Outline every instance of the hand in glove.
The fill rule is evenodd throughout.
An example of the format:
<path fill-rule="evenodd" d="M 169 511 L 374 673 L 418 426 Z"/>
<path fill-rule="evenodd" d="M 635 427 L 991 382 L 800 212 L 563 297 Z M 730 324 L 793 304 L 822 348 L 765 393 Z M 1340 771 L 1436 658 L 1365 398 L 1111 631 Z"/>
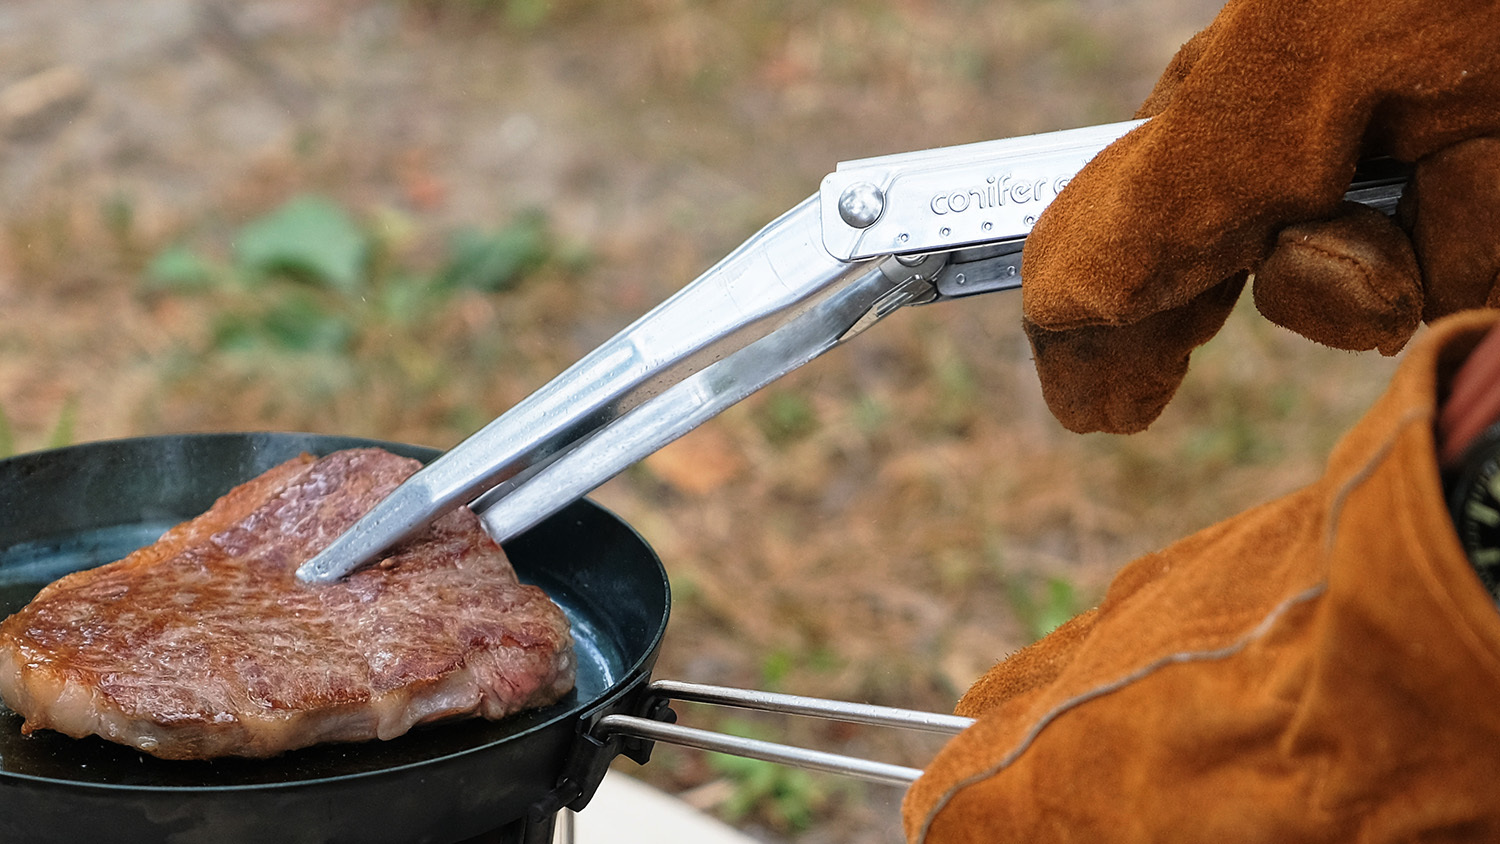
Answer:
<path fill-rule="evenodd" d="M 956 711 L 979 720 L 945 746 L 905 796 L 903 817 L 912 844 L 1242 842 L 1290 844 L 1500 841 L 1500 755 L 1487 750 L 1500 744 L 1500 613 L 1454 533 L 1440 486 L 1433 422 L 1446 439 L 1462 440 L 1460 421 L 1488 415 L 1463 398 L 1466 382 L 1493 392 L 1493 355 L 1474 351 L 1484 337 L 1500 338 L 1500 310 L 1475 310 L 1445 318 L 1412 345 L 1385 394 L 1331 454 L 1324 477 L 1295 493 L 1244 512 L 1124 567 L 1099 606 L 994 667 L 968 690 Z M 1451 384 L 1452 425 L 1437 410 L 1449 378 L 1467 360 Z"/>
<path fill-rule="evenodd" d="M 1500 6 L 1492 2 L 1429 3 L 1422 0 L 1232 0 L 1209 27 L 1182 48 L 1139 113 L 1154 119 L 1099 154 L 1044 213 L 1026 244 L 1024 295 L 1025 323 L 1049 407 L 1065 426 L 1077 431 L 1132 432 L 1156 419 L 1184 376 L 1190 351 L 1218 331 L 1252 272 L 1257 306 L 1269 318 L 1330 347 L 1395 353 L 1421 323 L 1466 308 L 1500 304 Z M 1383 155 L 1416 164 L 1397 222 L 1342 199 L 1359 159 Z"/>

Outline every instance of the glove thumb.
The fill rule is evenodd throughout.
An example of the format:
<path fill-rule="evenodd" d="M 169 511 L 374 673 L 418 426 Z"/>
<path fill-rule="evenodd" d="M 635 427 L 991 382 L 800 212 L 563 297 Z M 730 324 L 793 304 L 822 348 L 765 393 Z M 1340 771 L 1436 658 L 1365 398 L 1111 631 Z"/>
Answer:
<path fill-rule="evenodd" d="M 1355 351 L 1377 349 L 1390 356 L 1400 350 L 1419 326 L 1423 312 L 1423 291 L 1417 262 L 1410 241 L 1397 225 L 1379 211 L 1353 202 L 1345 202 L 1332 219 L 1288 226 L 1280 232 L 1274 250 L 1256 273 L 1253 289 L 1256 306 L 1265 317 L 1312 340 L 1334 348 Z"/>

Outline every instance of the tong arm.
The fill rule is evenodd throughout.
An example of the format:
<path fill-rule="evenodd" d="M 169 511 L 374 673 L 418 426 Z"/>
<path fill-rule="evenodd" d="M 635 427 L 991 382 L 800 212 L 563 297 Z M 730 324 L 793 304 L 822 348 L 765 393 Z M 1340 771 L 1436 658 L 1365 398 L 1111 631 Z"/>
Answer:
<path fill-rule="evenodd" d="M 886 254 L 934 253 L 973 245 L 1023 241 L 1043 209 L 1099 151 L 1146 121 L 1137 120 L 845 162 L 823 180 L 820 191 L 824 241 L 829 253 L 846 261 Z"/>
<path fill-rule="evenodd" d="M 856 281 L 873 261 L 843 261 L 828 254 L 819 237 L 819 198 L 815 195 L 778 218 L 708 271 L 488 425 L 414 475 L 350 529 L 297 570 L 299 578 L 310 583 L 334 580 L 418 533 L 442 513 L 474 501 L 488 491 L 542 469 L 594 433 L 605 428 L 684 379 L 768 335 L 805 312 L 822 292 Z"/>
<path fill-rule="evenodd" d="M 598 430 L 534 473 L 501 485 L 470 506 L 481 515 L 487 534 L 503 543 L 615 475 L 763 387 L 849 339 L 905 305 L 928 301 L 937 295 L 931 276 L 944 264 L 941 257 L 906 262 L 893 258 L 850 265 L 844 275 L 780 328 L 650 398 L 627 415 Z"/>
<path fill-rule="evenodd" d="M 609 477 L 719 411 L 903 306 L 936 299 L 931 272 L 908 285 L 893 257 L 915 264 L 925 252 L 947 250 L 971 241 L 1019 243 L 1050 195 L 1009 187 L 996 203 L 1025 213 L 1000 225 L 978 219 L 955 238 L 951 226 L 910 227 L 888 201 L 905 208 L 927 190 L 948 197 L 945 215 L 964 204 L 953 181 L 958 170 L 965 181 L 1008 161 L 1031 173 L 1042 166 L 1054 192 L 1094 153 L 1136 124 L 1117 124 L 849 162 L 825 179 L 821 190 L 761 231 L 693 282 L 497 419 L 423 469 L 297 571 L 302 581 L 332 581 L 413 536 L 450 508 L 468 503 L 487 515 L 486 526 L 502 541 L 568 501 L 564 494 L 583 495 Z M 702 370 L 800 320 L 819 293 L 837 288 L 852 291 L 835 303 L 828 302 L 782 342 L 763 343 L 737 363 L 699 377 Z M 555 465 L 593 434 L 613 427 L 611 434 L 562 466 Z M 944 282 L 954 290 L 978 290 L 965 274 Z M 533 483 L 528 496 L 497 510 L 498 504 Z M 1013 250 L 1012 280 L 1018 282 L 1019 251 Z M 876 206 L 858 208 L 860 197 L 876 200 Z M 859 312 L 848 324 L 838 324 L 853 309 Z M 652 413 L 631 413 L 650 402 Z M 869 275 L 882 261 L 887 271 Z M 670 390 L 671 398 L 652 402 Z"/>

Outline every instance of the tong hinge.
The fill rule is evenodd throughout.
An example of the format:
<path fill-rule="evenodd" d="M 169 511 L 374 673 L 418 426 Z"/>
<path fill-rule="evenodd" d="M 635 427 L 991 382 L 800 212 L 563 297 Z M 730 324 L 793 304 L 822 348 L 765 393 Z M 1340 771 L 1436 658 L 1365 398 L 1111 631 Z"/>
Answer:
<path fill-rule="evenodd" d="M 882 296 L 851 325 L 836 341 L 841 343 L 859 334 L 896 310 L 909 305 L 925 304 L 936 300 L 939 295 L 935 281 L 937 275 L 947 263 L 949 257 L 944 253 L 892 256 L 880 263 L 879 270 L 896 286 Z"/>

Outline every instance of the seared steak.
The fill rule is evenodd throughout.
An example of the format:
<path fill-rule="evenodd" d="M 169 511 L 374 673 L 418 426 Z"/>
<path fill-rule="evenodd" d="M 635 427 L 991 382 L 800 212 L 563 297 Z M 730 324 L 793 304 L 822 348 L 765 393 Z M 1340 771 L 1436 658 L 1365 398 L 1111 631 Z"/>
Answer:
<path fill-rule="evenodd" d="M 173 528 L 155 543 L 119 561 L 62 577 L 0 626 L 0 697 L 25 718 L 25 732 L 46 728 L 77 737 L 95 734 L 163 758 L 262 757 L 322 742 L 393 738 L 419 723 L 460 716 L 498 718 L 555 701 L 573 687 L 575 668 L 568 622 L 562 611 L 538 588 L 520 584 L 507 558 L 464 507 L 388 558 L 332 584 L 308 585 L 297 581 L 293 571 L 417 469 L 418 463 L 374 448 L 292 460 L 230 491 L 206 513 Z"/>

